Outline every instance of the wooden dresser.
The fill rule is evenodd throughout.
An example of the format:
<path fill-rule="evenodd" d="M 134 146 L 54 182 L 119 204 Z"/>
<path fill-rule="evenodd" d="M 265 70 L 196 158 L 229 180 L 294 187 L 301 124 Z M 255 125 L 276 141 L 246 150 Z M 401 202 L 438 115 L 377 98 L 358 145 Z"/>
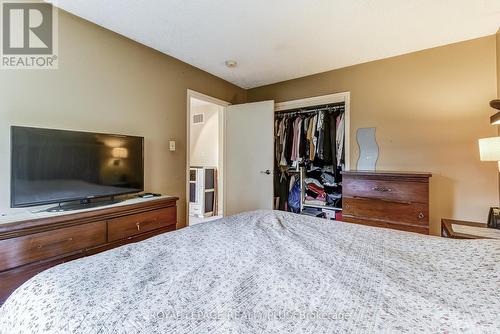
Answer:
<path fill-rule="evenodd" d="M 155 199 L 132 200 L 130 204 L 126 202 L 117 205 L 75 213 L 59 214 L 42 218 L 0 224 L 0 306 L 14 290 L 31 277 L 42 271 L 58 264 L 114 248 L 125 244 L 139 241 L 158 234 L 175 230 L 177 217 L 176 207 L 177 197 L 163 197 Z"/>
<path fill-rule="evenodd" d="M 432 175 L 428 173 L 384 172 L 344 171 L 342 180 L 343 198 L 342 213 L 343 221 L 420 233 L 429 234 L 429 179 Z"/>

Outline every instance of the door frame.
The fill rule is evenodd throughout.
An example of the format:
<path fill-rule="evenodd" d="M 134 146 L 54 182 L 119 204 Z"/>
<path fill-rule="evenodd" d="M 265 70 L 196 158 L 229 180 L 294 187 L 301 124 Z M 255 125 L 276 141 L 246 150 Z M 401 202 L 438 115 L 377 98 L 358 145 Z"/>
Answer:
<path fill-rule="evenodd" d="M 345 170 L 349 172 L 351 164 L 350 158 L 351 156 L 350 133 L 351 135 L 350 126 L 350 92 L 343 92 L 306 98 L 275 103 L 275 112 L 283 111 L 293 109 L 309 107 L 327 104 L 331 104 L 344 102 L 345 106 L 345 110 L 344 114 L 345 118 L 345 132 L 344 137 L 345 147 L 344 151 L 345 157 Z"/>
<path fill-rule="evenodd" d="M 223 188 L 218 191 L 222 191 L 223 201 L 223 206 L 222 210 L 224 217 L 226 213 L 226 188 L 225 176 L 226 150 L 226 108 L 232 103 L 189 89 L 187 89 L 187 96 L 186 131 L 187 135 L 186 140 L 186 181 L 185 179 L 186 193 L 185 199 L 186 211 L 185 217 L 186 221 L 186 226 L 189 226 L 189 190 L 190 192 L 189 181 L 190 155 L 191 114 L 191 98 L 193 98 L 214 104 L 222 108 L 219 117 L 219 136 L 222 136 L 222 152 L 218 152 L 222 155 L 222 178 Z"/>

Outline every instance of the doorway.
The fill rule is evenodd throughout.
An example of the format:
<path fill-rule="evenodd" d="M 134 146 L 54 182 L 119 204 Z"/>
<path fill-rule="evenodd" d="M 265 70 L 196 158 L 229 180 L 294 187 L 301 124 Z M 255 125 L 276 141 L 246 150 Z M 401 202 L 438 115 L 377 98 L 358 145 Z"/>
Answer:
<path fill-rule="evenodd" d="M 188 226 L 206 222 L 223 217 L 225 209 L 224 200 L 224 149 L 225 110 L 229 103 L 205 95 L 188 89 L 187 148 L 187 181 L 186 194 L 187 222 Z"/>

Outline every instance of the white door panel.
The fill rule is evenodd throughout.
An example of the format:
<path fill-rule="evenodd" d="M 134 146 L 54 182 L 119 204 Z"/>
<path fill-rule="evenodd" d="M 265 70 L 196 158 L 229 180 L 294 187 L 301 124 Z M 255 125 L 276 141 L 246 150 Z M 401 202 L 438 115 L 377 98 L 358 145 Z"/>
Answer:
<path fill-rule="evenodd" d="M 226 214 L 229 215 L 259 209 L 273 209 L 273 161 L 274 139 L 274 101 L 260 102 L 228 106 L 226 116 L 226 150 L 225 154 L 226 176 Z"/>

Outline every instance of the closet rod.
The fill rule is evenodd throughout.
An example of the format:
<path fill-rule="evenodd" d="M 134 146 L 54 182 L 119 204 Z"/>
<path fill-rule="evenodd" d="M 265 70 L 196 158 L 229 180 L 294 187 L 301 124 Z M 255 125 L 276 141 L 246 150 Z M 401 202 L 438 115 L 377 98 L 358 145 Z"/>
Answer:
<path fill-rule="evenodd" d="M 330 111 L 345 110 L 345 106 L 340 106 L 336 106 L 324 107 L 316 109 L 297 110 L 293 111 L 287 111 L 279 112 L 274 115 L 277 117 L 281 117 L 285 116 L 302 114 L 313 113 L 323 111 Z"/>

